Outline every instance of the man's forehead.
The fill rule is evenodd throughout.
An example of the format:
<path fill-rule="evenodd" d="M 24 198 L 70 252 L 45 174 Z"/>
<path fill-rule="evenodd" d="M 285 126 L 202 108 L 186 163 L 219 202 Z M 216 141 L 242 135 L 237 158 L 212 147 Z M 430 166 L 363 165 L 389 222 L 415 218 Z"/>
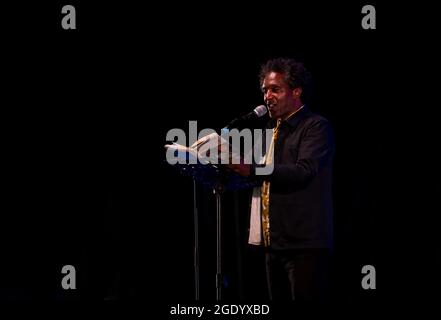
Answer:
<path fill-rule="evenodd" d="M 274 72 L 269 72 L 264 78 L 262 85 L 262 87 L 279 86 L 284 84 L 284 78 L 282 74 Z"/>

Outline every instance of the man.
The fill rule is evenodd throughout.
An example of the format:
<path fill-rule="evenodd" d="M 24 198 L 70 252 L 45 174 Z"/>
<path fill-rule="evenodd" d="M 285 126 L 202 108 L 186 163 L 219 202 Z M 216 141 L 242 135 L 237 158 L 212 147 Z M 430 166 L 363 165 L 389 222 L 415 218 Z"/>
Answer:
<path fill-rule="evenodd" d="M 302 64 L 292 59 L 278 59 L 268 61 L 262 68 L 260 78 L 264 98 L 271 120 L 269 125 L 274 127 L 273 143 L 266 156 L 266 163 L 273 162 L 275 168 L 270 175 L 255 175 L 256 165 L 229 165 L 229 167 L 244 176 L 254 177 L 262 182 L 262 186 L 255 190 L 252 202 L 249 243 L 256 245 L 264 244 L 266 251 L 267 278 L 270 298 L 274 300 L 291 299 L 298 301 L 323 301 L 326 295 L 328 278 L 329 252 L 332 247 L 332 162 L 334 151 L 334 142 L 331 126 L 325 118 L 311 112 L 305 102 L 310 92 L 311 76 Z"/>

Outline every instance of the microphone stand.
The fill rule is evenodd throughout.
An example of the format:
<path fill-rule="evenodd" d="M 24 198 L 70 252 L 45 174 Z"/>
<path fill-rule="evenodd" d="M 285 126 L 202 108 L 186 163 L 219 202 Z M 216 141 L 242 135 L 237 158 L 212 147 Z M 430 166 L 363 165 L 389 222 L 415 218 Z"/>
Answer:
<path fill-rule="evenodd" d="M 216 300 L 219 301 L 222 299 L 222 288 L 223 284 L 222 273 L 222 244 L 221 246 L 222 239 L 221 216 L 221 194 L 224 192 L 225 188 L 223 184 L 219 182 L 214 188 L 213 191 L 215 195 L 216 199 L 216 217 L 217 233 L 216 231 L 217 237 L 217 261 L 216 284 Z"/>
<path fill-rule="evenodd" d="M 198 212 L 197 208 L 196 187 L 196 181 L 193 177 L 193 203 L 194 225 L 194 270 L 195 292 L 195 300 L 198 301 L 199 299 L 199 286 L 200 288 L 199 279 L 199 238 L 198 229 L 199 231 L 198 222 Z"/>

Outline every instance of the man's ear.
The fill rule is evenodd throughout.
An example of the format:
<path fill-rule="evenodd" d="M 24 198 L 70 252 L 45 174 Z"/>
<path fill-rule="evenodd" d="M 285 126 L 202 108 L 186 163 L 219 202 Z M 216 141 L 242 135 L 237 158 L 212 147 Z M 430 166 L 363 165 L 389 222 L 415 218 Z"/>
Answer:
<path fill-rule="evenodd" d="M 302 92 L 302 88 L 300 87 L 295 88 L 293 90 L 293 94 L 295 98 L 300 98 Z"/>

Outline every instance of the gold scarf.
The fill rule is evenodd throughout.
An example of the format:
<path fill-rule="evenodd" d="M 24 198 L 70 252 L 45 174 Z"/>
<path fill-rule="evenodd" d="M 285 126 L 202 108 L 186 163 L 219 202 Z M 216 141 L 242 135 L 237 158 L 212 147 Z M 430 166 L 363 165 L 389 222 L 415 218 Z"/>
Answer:
<path fill-rule="evenodd" d="M 269 207 L 269 203 L 270 185 L 269 181 L 264 181 L 261 190 L 262 215 L 261 213 L 262 220 L 263 238 L 265 247 L 269 246 L 270 242 Z M 274 150 L 274 146 L 277 140 L 279 132 L 279 128 L 282 120 L 278 118 L 276 127 L 274 128 L 273 137 L 267 155 L 266 160 L 266 164 L 272 163 L 273 161 Z"/>
<path fill-rule="evenodd" d="M 269 211 L 270 184 L 268 181 L 264 181 L 264 182 L 261 188 L 261 201 L 262 209 L 261 214 L 263 234 L 264 244 L 267 248 L 270 244 L 270 234 Z M 267 164 L 273 162 L 274 148 L 276 142 L 279 134 L 280 125 L 283 119 L 277 119 L 277 123 L 274 129 L 273 137 L 267 154 L 266 161 Z M 306 105 L 302 105 L 302 106 L 288 115 L 285 120 L 287 120 L 290 118 L 296 113 L 302 109 Z"/>

